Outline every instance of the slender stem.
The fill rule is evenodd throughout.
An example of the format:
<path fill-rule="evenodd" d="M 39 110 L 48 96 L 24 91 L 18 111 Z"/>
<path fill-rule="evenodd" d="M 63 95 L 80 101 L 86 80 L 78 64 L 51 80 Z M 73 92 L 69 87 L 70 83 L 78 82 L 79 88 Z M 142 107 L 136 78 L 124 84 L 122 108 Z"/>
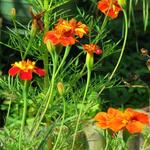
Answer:
<path fill-rule="evenodd" d="M 12 101 L 10 99 L 9 104 L 9 105 L 6 117 L 6 125 L 7 123 L 10 112 L 11 104 Z"/>
<path fill-rule="evenodd" d="M 51 103 L 52 99 L 53 89 L 54 89 L 55 75 L 57 65 L 58 57 L 56 53 L 54 54 L 56 55 L 52 56 L 53 62 L 53 72 L 51 81 L 50 92 L 47 94 L 49 95 L 48 98 L 45 108 L 40 117 L 38 122 L 33 131 L 31 135 L 31 141 L 32 139 L 35 135 L 38 129 L 41 122 L 42 122 L 42 118 L 43 119 L 48 108 L 50 103 Z"/>
<path fill-rule="evenodd" d="M 65 117 L 66 111 L 66 102 L 64 97 L 62 95 L 63 101 L 63 112 L 61 124 L 59 132 L 54 146 L 53 149 L 54 150 L 55 150 L 61 136 L 62 131 Z"/>
<path fill-rule="evenodd" d="M 46 74 L 44 78 L 44 89 L 46 89 L 47 91 L 49 84 L 49 79 L 48 72 L 49 68 L 48 63 L 48 52 L 49 51 L 45 50 L 45 53 L 43 57 L 44 69 L 46 72 Z"/>
<path fill-rule="evenodd" d="M 60 69 L 64 63 L 70 51 L 70 48 L 72 48 L 68 46 L 67 48 L 66 46 L 65 53 L 61 62 L 59 66 L 58 67 L 57 72 L 56 70 L 55 76 L 57 76 L 57 74 L 58 74 Z"/>
<path fill-rule="evenodd" d="M 73 137 L 73 141 L 71 150 L 73 150 L 75 143 L 77 132 L 79 124 L 79 123 L 82 113 L 84 106 L 83 107 L 84 104 L 88 89 L 90 81 L 91 73 L 91 69 L 88 68 L 87 71 L 87 81 L 85 90 L 83 99 L 81 105 L 81 109 L 80 107 L 79 114 L 77 120 L 76 127 L 75 128 L 75 132 Z"/>
<path fill-rule="evenodd" d="M 31 47 L 36 33 L 36 30 L 34 26 L 32 26 L 30 33 L 30 38 L 25 52 L 23 56 L 23 59 L 25 59 L 27 55 L 27 54 Z"/>
<path fill-rule="evenodd" d="M 146 149 L 146 145 L 148 142 L 150 138 L 150 133 L 146 138 L 141 148 L 141 150 L 145 150 Z"/>
<path fill-rule="evenodd" d="M 109 82 L 111 79 L 112 79 L 116 72 L 122 59 L 125 48 L 126 43 L 127 39 L 128 31 L 128 26 L 127 15 L 125 10 L 123 10 L 124 17 L 125 21 L 125 31 L 124 40 L 121 52 L 119 58 L 115 67 L 113 71 L 108 79 Z M 104 85 L 98 94 L 99 95 L 102 93 L 106 86 Z"/>
<path fill-rule="evenodd" d="M 27 90 L 26 92 L 27 88 L 26 90 L 27 86 L 27 80 L 24 81 L 23 92 L 23 105 L 24 103 L 23 112 L 22 119 L 20 131 L 19 138 L 19 150 L 23 149 L 22 148 L 22 143 L 23 129 L 25 124 L 26 118 L 27 104 Z"/>
<path fill-rule="evenodd" d="M 44 32 L 47 32 L 49 28 L 49 15 L 48 11 L 49 5 L 49 0 L 44 0 L 44 10 L 45 8 L 44 12 L 45 10 L 44 17 Z"/>
<path fill-rule="evenodd" d="M 49 82 L 48 71 L 49 67 L 48 66 L 48 51 L 46 48 L 45 53 L 43 57 L 44 68 L 47 73 L 44 78 L 44 89 L 46 89 L 47 90 L 49 85 L 48 82 L 49 84 L 48 80 Z M 44 12 L 45 10 L 44 17 L 44 33 L 46 33 L 49 29 L 49 15 L 47 9 L 48 11 L 49 5 L 49 0 L 44 0 Z"/>

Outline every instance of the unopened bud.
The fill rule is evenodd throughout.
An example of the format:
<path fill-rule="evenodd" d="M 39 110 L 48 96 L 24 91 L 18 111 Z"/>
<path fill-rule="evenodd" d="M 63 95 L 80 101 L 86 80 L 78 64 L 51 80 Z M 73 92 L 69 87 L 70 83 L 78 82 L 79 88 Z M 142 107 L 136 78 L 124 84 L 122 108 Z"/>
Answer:
<path fill-rule="evenodd" d="M 31 35 L 34 37 L 36 34 L 37 29 L 38 25 L 37 27 L 37 21 L 34 19 L 33 18 L 31 30 Z"/>
<path fill-rule="evenodd" d="M 54 47 L 53 43 L 49 40 L 47 40 L 46 44 L 47 48 L 50 53 L 54 50 Z"/>
<path fill-rule="evenodd" d="M 11 9 L 11 14 L 13 18 L 16 18 L 16 9 L 14 8 Z"/>
<path fill-rule="evenodd" d="M 64 91 L 64 86 L 62 82 L 58 82 L 57 87 L 58 91 L 60 95 L 63 95 Z"/>
<path fill-rule="evenodd" d="M 123 8 L 125 8 L 126 4 L 126 0 L 118 0 L 118 4 Z"/>
<path fill-rule="evenodd" d="M 94 60 L 93 55 L 92 55 L 87 52 L 86 57 L 86 62 L 87 68 L 91 70 L 93 66 L 94 62 Z"/>

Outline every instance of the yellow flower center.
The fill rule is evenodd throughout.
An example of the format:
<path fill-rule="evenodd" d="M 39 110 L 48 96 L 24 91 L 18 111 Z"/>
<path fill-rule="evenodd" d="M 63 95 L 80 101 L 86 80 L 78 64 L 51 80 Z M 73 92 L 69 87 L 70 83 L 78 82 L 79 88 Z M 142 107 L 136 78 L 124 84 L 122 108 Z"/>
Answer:
<path fill-rule="evenodd" d="M 29 72 L 27 71 L 32 70 L 33 71 L 35 67 L 35 63 L 33 60 L 33 62 L 29 60 L 26 61 L 22 60 L 24 61 L 14 62 L 16 63 L 12 65 L 15 67 L 17 67 L 22 70 L 26 72 Z"/>

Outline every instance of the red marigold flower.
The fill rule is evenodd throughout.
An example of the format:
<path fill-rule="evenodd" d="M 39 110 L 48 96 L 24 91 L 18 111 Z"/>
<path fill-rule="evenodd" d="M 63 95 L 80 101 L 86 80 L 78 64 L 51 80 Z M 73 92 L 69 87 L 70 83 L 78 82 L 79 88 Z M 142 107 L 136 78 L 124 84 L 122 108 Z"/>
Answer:
<path fill-rule="evenodd" d="M 96 53 L 98 55 L 102 54 L 102 50 L 103 49 L 99 48 L 100 47 L 95 44 L 84 44 L 83 47 L 83 49 L 91 55 L 93 55 L 93 53 Z"/>
<path fill-rule="evenodd" d="M 55 26 L 53 30 L 47 32 L 44 38 L 44 43 L 47 43 L 48 39 L 49 40 L 55 45 L 61 45 L 66 46 L 76 44 L 74 43 L 78 40 L 76 40 L 76 36 L 79 36 L 77 37 L 82 38 L 84 34 L 87 34 L 88 32 L 88 27 L 84 24 L 83 24 L 80 22 L 78 22 L 74 19 L 72 19 L 69 21 L 63 19 L 59 19 L 58 23 Z"/>
<path fill-rule="evenodd" d="M 102 12 L 106 15 L 112 18 L 113 19 L 117 18 L 119 13 L 122 9 L 119 5 L 118 2 L 118 0 L 100 0 L 98 3 L 98 7 L 100 10 Z"/>
<path fill-rule="evenodd" d="M 124 113 L 125 113 L 126 116 L 128 116 L 128 122 L 126 126 L 126 129 L 131 133 L 141 133 L 143 129 L 144 125 L 149 125 L 149 118 L 147 114 L 145 113 L 136 111 L 131 108 L 127 108 Z"/>
<path fill-rule="evenodd" d="M 46 73 L 45 70 L 42 69 L 35 66 L 35 62 L 34 61 L 26 60 L 28 61 L 22 60 L 24 61 L 14 62 L 16 63 L 12 64 L 12 68 L 10 68 L 8 72 L 10 76 L 14 76 L 18 74 L 21 80 L 31 80 L 32 78 L 32 74 L 33 72 L 39 75 L 40 76 L 45 76 Z"/>

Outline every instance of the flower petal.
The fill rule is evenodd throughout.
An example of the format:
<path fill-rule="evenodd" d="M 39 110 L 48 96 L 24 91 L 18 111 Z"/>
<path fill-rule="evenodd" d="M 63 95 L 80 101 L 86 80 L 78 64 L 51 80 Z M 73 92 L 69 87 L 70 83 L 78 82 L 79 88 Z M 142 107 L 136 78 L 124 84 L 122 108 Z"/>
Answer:
<path fill-rule="evenodd" d="M 20 68 L 16 67 L 11 67 L 13 68 L 10 68 L 8 72 L 10 76 L 14 76 L 20 72 Z"/>
<path fill-rule="evenodd" d="M 97 121 L 96 124 L 98 127 L 105 129 L 109 127 L 108 124 L 109 119 L 108 121 L 109 118 L 107 114 L 108 113 L 103 112 L 99 112 L 94 118 L 95 121 Z"/>
<path fill-rule="evenodd" d="M 34 72 L 40 76 L 45 76 L 46 73 L 45 70 L 37 67 L 34 69 Z"/>
<path fill-rule="evenodd" d="M 44 39 L 44 43 L 46 44 L 49 39 L 54 45 L 55 45 L 59 44 L 60 40 L 59 42 L 59 35 L 54 31 L 48 31 L 45 36 Z"/>
<path fill-rule="evenodd" d="M 123 119 L 125 118 L 119 117 L 114 117 L 116 118 L 112 118 L 109 122 L 109 128 L 115 132 L 118 132 L 119 131 L 126 126 L 127 121 L 125 120 Z"/>
<path fill-rule="evenodd" d="M 136 133 L 141 133 L 143 129 L 144 126 L 141 122 L 137 121 L 133 121 L 129 123 L 126 125 L 126 128 L 131 134 Z"/>
<path fill-rule="evenodd" d="M 75 38 L 71 36 L 67 37 L 68 36 L 62 36 L 60 40 L 60 42 L 63 46 L 67 46 L 75 44 L 76 40 Z"/>
<path fill-rule="evenodd" d="M 31 80 L 32 78 L 32 71 L 31 70 L 27 72 L 26 72 L 22 70 L 20 73 L 20 76 L 19 76 L 21 80 Z"/>

